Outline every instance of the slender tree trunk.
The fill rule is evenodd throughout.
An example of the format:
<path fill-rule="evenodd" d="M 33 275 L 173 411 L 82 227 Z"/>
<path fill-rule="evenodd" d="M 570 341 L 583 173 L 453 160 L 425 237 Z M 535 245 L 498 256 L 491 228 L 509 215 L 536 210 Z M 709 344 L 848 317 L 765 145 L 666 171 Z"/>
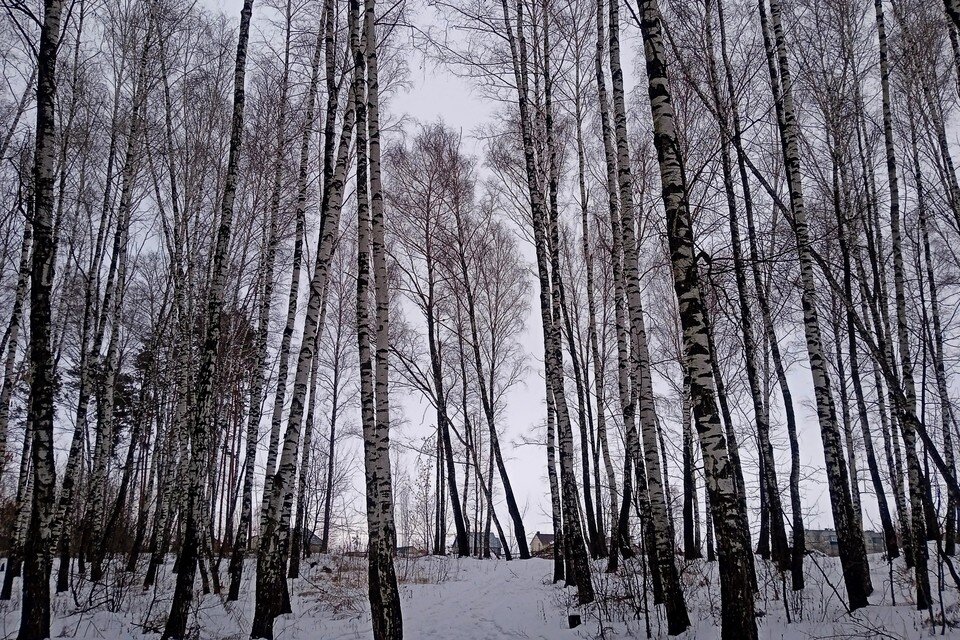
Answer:
<path fill-rule="evenodd" d="M 17 577 L 21 577 L 22 573 L 27 531 L 30 523 L 30 515 L 32 507 L 32 498 L 33 478 L 31 461 L 32 457 L 32 431 L 31 424 L 27 421 L 24 437 L 24 445 L 22 449 L 19 470 L 16 497 L 16 507 L 14 521 L 9 523 L 10 531 L 10 548 L 6 561 L 6 568 L 2 585 L 0 589 L 0 601 L 6 601 L 11 600 L 13 580 Z"/>
<path fill-rule="evenodd" d="M 683 475 L 683 525 L 684 557 L 687 561 L 701 558 L 702 554 L 694 533 L 695 529 L 696 485 L 694 470 L 692 407 L 690 397 L 690 385 L 688 376 L 684 373 L 681 404 Z"/>
<path fill-rule="evenodd" d="M 523 3 L 517 3 L 517 31 L 513 28 L 506 0 L 502 0 L 503 19 L 509 42 L 514 73 L 517 84 L 521 134 L 523 143 L 527 188 L 530 199 L 540 292 L 541 320 L 543 324 L 546 377 L 553 400 L 560 443 L 561 481 L 564 487 L 562 499 L 565 524 L 564 552 L 570 554 L 576 575 L 567 576 L 567 583 L 577 585 L 579 603 L 586 604 L 594 599 L 593 586 L 576 503 L 576 485 L 572 470 L 572 435 L 569 412 L 565 396 L 557 292 L 553 290 L 559 283 L 560 271 L 554 267 L 553 274 L 557 282 L 552 285 L 550 274 L 550 238 L 555 230 L 541 190 L 533 139 L 532 120 L 529 111 L 529 96 L 528 83 L 529 55 L 524 33 Z M 555 170 L 555 158 L 551 150 L 551 168 Z M 549 38 L 545 38 L 544 51 L 549 51 Z M 547 123 L 548 137 L 552 135 L 552 125 Z M 556 250 L 551 257 L 556 264 Z M 553 149 L 552 142 L 548 142 L 548 148 Z M 547 59 L 545 69 L 550 67 Z"/>
<path fill-rule="evenodd" d="M 316 346 L 316 337 L 320 330 L 322 299 L 328 281 L 330 264 L 339 230 L 339 221 L 346 177 L 349 140 L 353 133 L 355 116 L 358 132 L 360 124 L 359 113 L 362 99 L 357 94 L 357 79 L 351 89 L 338 147 L 335 167 L 329 162 L 332 158 L 325 148 L 324 188 L 321 200 L 321 223 L 320 240 L 310 286 L 310 292 L 295 377 L 287 428 L 277 471 L 271 484 L 268 507 L 261 515 L 260 540 L 257 557 L 256 606 L 251 634 L 253 638 L 273 638 L 273 619 L 290 609 L 289 595 L 284 577 L 288 548 L 287 539 L 295 491 L 294 480 L 296 476 L 297 455 L 305 410 L 311 368 Z"/>
<path fill-rule="evenodd" d="M 903 389 L 906 401 L 912 409 L 916 404 L 916 396 L 906 314 L 905 280 L 900 225 L 899 187 L 895 149 L 889 78 L 889 69 L 882 0 L 874 0 L 880 44 L 881 77 L 885 148 L 887 175 L 890 197 L 890 226 L 893 263 L 897 334 Z M 930 602 L 930 589 L 927 565 L 927 551 L 923 514 L 923 490 L 921 484 L 921 472 L 915 432 L 909 421 L 902 421 L 901 425 L 905 448 L 910 503 L 914 561 L 917 589 L 916 603 L 918 610 L 926 609 Z"/>
<path fill-rule="evenodd" d="M 308 501 L 306 483 L 306 479 L 310 464 L 315 413 L 317 382 L 317 375 L 319 356 L 315 351 L 311 370 L 309 400 L 305 424 L 296 502 L 296 520 L 290 544 L 289 563 L 287 577 L 292 579 L 299 577 L 301 559 L 304 542 L 308 548 L 312 541 L 313 531 L 309 535 L 305 532 L 306 512 Z"/>
<path fill-rule="evenodd" d="M 800 472 L 799 445 L 793 400 L 774 327 L 770 306 L 760 271 L 761 260 L 759 254 L 753 211 L 753 199 L 747 170 L 746 157 L 742 142 L 742 128 L 737 99 L 737 93 L 727 49 L 727 40 L 723 0 L 717 0 L 717 7 L 722 61 L 733 129 L 731 140 L 735 147 L 744 203 L 749 251 L 749 261 L 766 341 L 770 348 L 770 354 L 783 401 L 791 456 L 790 477 L 789 481 L 793 531 L 791 554 L 791 566 L 792 588 L 797 591 L 804 588 L 803 561 L 805 550 L 805 537 L 799 488 Z"/>
<path fill-rule="evenodd" d="M 559 484 L 556 468 L 556 438 L 555 413 L 553 403 L 552 389 L 548 381 L 546 388 L 546 445 L 548 480 L 551 494 L 551 510 L 554 533 L 553 558 L 554 562 L 553 582 L 557 583 L 564 580 L 566 569 L 564 558 L 562 512 Z"/>
<path fill-rule="evenodd" d="M 497 430 L 493 397 L 492 380 L 488 385 L 487 378 L 493 376 L 495 363 L 490 361 L 488 369 L 484 368 L 480 345 L 480 338 L 477 320 L 476 304 L 470 270 L 465 259 L 466 248 L 462 242 L 459 248 L 461 276 L 464 282 L 467 311 L 470 327 L 474 365 L 477 375 L 477 383 L 482 407 L 487 425 L 490 442 L 491 454 L 497 466 L 504 492 L 504 495 L 514 528 L 514 533 L 517 541 L 520 559 L 526 559 L 530 557 L 525 530 L 520 512 L 501 451 Z M 457 214 L 457 223 L 460 224 L 460 218 Z"/>
<path fill-rule="evenodd" d="M 617 522 L 617 497 L 615 473 L 610 456 L 605 415 L 605 369 L 599 347 L 594 286 L 595 280 L 588 211 L 588 194 L 586 184 L 585 151 L 582 130 L 582 114 L 578 113 L 581 108 L 578 100 L 577 135 L 578 163 L 578 174 L 581 205 L 582 249 L 586 270 L 586 291 L 588 311 L 588 333 L 587 337 L 589 352 L 592 358 L 594 374 L 594 389 L 596 401 L 596 431 L 604 461 L 610 499 L 610 538 L 614 539 Z M 596 446 L 594 442 L 594 463 L 596 475 L 597 501 L 597 508 L 593 546 L 599 557 L 606 557 L 610 552 L 605 538 L 600 488 L 599 458 L 596 454 Z M 589 410 L 589 383 L 585 393 Z M 585 490 L 588 484 L 584 482 Z"/>
<path fill-rule="evenodd" d="M 722 612 L 721 636 L 725 639 L 757 637 L 753 593 L 753 580 L 744 556 L 751 554 L 748 533 L 742 526 L 744 519 L 725 438 L 718 414 L 711 361 L 715 357 L 709 341 L 704 302 L 700 288 L 687 190 L 671 98 L 662 30 L 662 17 L 656 0 L 643 0 L 639 5 L 650 102 L 654 128 L 654 143 L 657 150 L 675 290 L 679 303 L 686 374 L 689 378 L 691 398 L 707 476 L 707 484 L 719 529 Z M 688 620 L 681 628 L 671 627 L 671 632 L 678 633 L 690 625 Z"/>
<path fill-rule="evenodd" d="M 930 299 L 930 313 L 933 325 L 932 338 L 932 353 L 934 361 L 934 370 L 940 407 L 940 414 L 945 461 L 951 469 L 955 469 L 953 442 L 953 411 L 944 363 L 944 336 L 941 318 L 938 287 L 928 229 L 928 213 L 915 130 L 911 126 L 914 175 L 916 187 L 920 232 Z M 957 502 L 952 493 L 948 493 L 946 509 L 945 536 L 945 553 L 950 556 L 956 554 L 956 530 Z"/>
<path fill-rule="evenodd" d="M 304 131 L 301 137 L 299 167 L 297 179 L 296 224 L 293 253 L 293 265 L 288 296 L 287 317 L 281 340 L 277 384 L 271 421 L 271 436 L 270 445 L 276 457 L 273 434 L 275 426 L 278 440 L 288 376 L 290 351 L 298 303 L 306 219 L 307 182 L 310 157 L 310 143 L 314 130 L 315 108 L 319 83 L 320 54 L 327 47 L 333 47 L 331 8 L 324 4 L 324 29 L 318 33 L 311 64 L 311 79 L 308 91 Z M 248 415 L 245 472 L 240 514 L 229 567 L 231 579 L 227 600 L 234 601 L 238 600 L 244 554 L 247 544 L 247 533 L 252 521 L 252 495 L 254 470 L 260 419 L 262 415 L 263 387 L 265 383 L 266 343 L 271 295 L 264 295 L 261 305 L 260 321 L 264 323 L 258 332 L 258 350 L 261 355 L 260 368 L 254 377 L 250 392 L 250 410 Z M 278 156 L 274 187 L 275 203 L 271 203 L 271 210 L 279 214 L 279 179 L 283 141 L 282 132 L 278 141 Z M 332 150 L 333 126 L 325 131 L 325 150 Z M 268 461 L 264 494 L 273 470 Z M 286 107 L 285 95 L 280 106 L 283 112 Z M 273 289 L 265 282 L 265 291 Z M 286 52 L 289 57 L 289 34 Z M 283 123 L 278 119 L 278 126 L 282 130 Z M 335 105 L 332 110 L 335 119 L 336 109 Z M 338 94 L 333 91 L 334 101 Z"/>
<path fill-rule="evenodd" d="M 369 551 L 368 590 L 372 615 L 374 640 L 401 640 L 403 636 L 402 619 L 397 579 L 393 562 L 396 548 L 391 470 L 389 451 L 390 419 L 388 388 L 389 356 L 389 329 L 388 288 L 380 164 L 379 91 L 375 0 L 365 0 L 362 26 L 366 41 L 363 49 L 355 40 L 354 55 L 358 87 L 366 71 L 366 101 L 359 99 L 362 92 L 358 89 L 357 164 L 358 235 L 357 317 L 361 370 L 361 389 L 366 479 Z M 375 314 L 370 318 L 369 276 L 373 269 Z M 368 167 L 369 171 L 369 208 L 366 201 Z M 371 359 L 371 336 L 375 353 Z M 351 10 L 360 3 L 351 0 Z"/>
<path fill-rule="evenodd" d="M 22 607 L 18 639 L 27 640 L 50 637 L 50 581 L 53 508 L 56 473 L 53 446 L 55 383 L 54 358 L 51 339 L 52 319 L 51 295 L 56 261 L 53 212 L 54 198 L 54 164 L 56 153 L 55 109 L 57 53 L 59 48 L 62 0 L 45 0 L 38 50 L 37 112 L 33 176 L 33 241 L 31 266 L 30 313 L 30 389 L 27 419 L 31 426 L 33 478 L 29 523 L 24 550 Z"/>
<path fill-rule="evenodd" d="M 770 0 L 772 23 L 776 46 L 771 42 L 765 7 L 761 1 L 761 18 L 784 160 L 787 171 L 794 231 L 796 235 L 802 286 L 801 298 L 804 315 L 804 329 L 823 443 L 831 504 L 850 610 L 854 610 L 867 605 L 867 597 L 872 590 L 862 530 L 856 529 L 846 465 L 844 460 L 832 391 L 823 351 L 822 340 L 816 304 L 816 290 L 813 259 L 805 211 L 801 177 L 797 124 L 784 30 L 781 23 L 779 0 Z"/>
<path fill-rule="evenodd" d="M 546 167 L 548 199 L 542 208 L 539 223 L 542 244 L 537 242 L 537 247 L 546 255 L 541 276 L 548 274 L 541 284 L 549 282 L 550 290 L 547 299 L 541 298 L 541 302 L 549 301 L 551 320 L 551 355 L 546 359 L 550 364 L 555 406 L 557 413 L 557 429 L 565 536 L 565 550 L 568 563 L 567 584 L 576 586 L 581 605 L 594 600 L 589 561 L 580 513 L 578 491 L 573 461 L 574 451 L 572 424 L 564 388 L 564 371 L 562 347 L 562 310 L 565 305 L 565 292 L 560 260 L 558 189 L 559 173 L 552 101 L 553 83 L 550 36 L 552 31 L 550 0 L 545 0 L 543 9 L 542 56 L 544 94 L 544 125 L 546 132 Z M 534 214 L 535 236 L 538 226 L 538 215 Z M 528 163 L 528 168 L 535 168 L 535 164 Z M 525 55 L 522 45 L 521 56 Z M 523 41 L 522 28 L 520 34 Z"/>
<path fill-rule="evenodd" d="M 623 486 L 620 507 L 617 511 L 617 525 L 612 536 L 611 549 L 607 567 L 608 572 L 616 571 L 620 552 L 627 558 L 633 555 L 630 542 L 629 511 L 633 495 L 632 470 L 631 458 L 636 440 L 636 408 L 632 398 L 630 382 L 632 368 L 628 344 L 629 321 L 625 303 L 625 289 L 623 271 L 623 236 L 621 228 L 620 209 L 621 205 L 617 181 L 617 161 L 609 112 L 603 56 L 605 41 L 604 0 L 597 0 L 596 27 L 598 36 L 595 60 L 597 86 L 606 171 L 606 181 L 611 233 L 611 257 L 614 286 L 614 303 L 618 370 L 617 383 L 624 430 L 628 444 L 624 462 Z"/>
<path fill-rule="evenodd" d="M 4 363 L 2 388 L 0 386 L 0 479 L 2 479 L 6 459 L 7 437 L 10 413 L 10 406 L 15 385 L 15 369 L 23 311 L 23 305 L 26 295 L 29 281 L 31 261 L 32 225 L 30 221 L 25 219 L 23 237 L 21 245 L 17 282 L 11 314 L 6 334 L 7 348 Z"/>
<path fill-rule="evenodd" d="M 753 331 L 753 322 L 740 233 L 740 226 L 736 203 L 730 147 L 729 127 L 720 88 L 714 52 L 712 18 L 708 18 L 705 23 L 708 51 L 708 67 L 711 89 L 717 115 L 721 120 L 721 161 L 723 181 L 728 208 L 728 218 L 740 315 L 740 325 L 744 348 L 745 365 L 754 413 L 762 473 L 761 480 L 767 514 L 773 558 L 781 570 L 785 570 L 791 566 L 790 551 L 785 528 L 783 510 L 777 478 L 773 447 L 770 440 L 770 428 L 767 412 L 764 404 L 757 366 L 757 346 Z"/>
<path fill-rule="evenodd" d="M 631 350 L 640 405 L 639 418 L 646 475 L 646 504 L 649 510 L 649 526 L 655 552 L 651 555 L 654 584 L 660 583 L 667 610 L 668 629 L 671 634 L 681 633 L 690 623 L 675 561 L 674 542 L 670 532 L 656 432 L 656 417 L 650 367 L 650 359 L 644 322 L 640 283 L 636 226 L 638 222 L 634 205 L 633 182 L 629 151 L 623 77 L 620 58 L 619 29 L 619 4 L 611 0 L 609 7 L 609 45 L 613 100 L 614 136 L 616 143 L 625 280 L 630 321 Z"/>
<path fill-rule="evenodd" d="M 114 259 L 117 265 L 112 308 L 104 308 L 103 318 L 110 317 L 111 327 L 104 367 L 104 378 L 98 412 L 98 423 L 93 473 L 88 492 L 90 533 L 91 579 L 98 582 L 102 577 L 102 561 L 104 552 L 103 527 L 106 518 L 105 509 L 107 464 L 112 455 L 115 425 L 115 404 L 116 382 L 119 365 L 119 335 L 127 277 L 128 253 L 134 183 L 139 170 L 141 134 L 145 117 L 147 57 L 151 47 L 154 22 L 151 14 L 140 58 L 134 88 L 134 95 L 123 170 L 121 174 L 121 194 L 118 212 L 117 243 L 114 247 Z"/>

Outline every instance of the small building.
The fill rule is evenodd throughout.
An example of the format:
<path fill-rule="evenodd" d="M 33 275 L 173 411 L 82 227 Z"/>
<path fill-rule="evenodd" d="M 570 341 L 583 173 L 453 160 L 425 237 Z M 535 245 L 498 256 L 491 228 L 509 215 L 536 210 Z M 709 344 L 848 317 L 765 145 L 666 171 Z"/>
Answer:
<path fill-rule="evenodd" d="M 312 554 L 320 553 L 321 547 L 321 539 L 314 531 L 308 530 L 304 530 L 304 537 L 302 543 L 305 552 Z"/>
<path fill-rule="evenodd" d="M 408 558 L 417 558 L 426 555 L 426 552 L 419 548 L 414 546 L 397 546 L 396 553 L 397 557 Z"/>
<path fill-rule="evenodd" d="M 537 556 L 552 553 L 553 546 L 555 541 L 555 534 L 545 534 L 537 531 L 530 541 L 530 554 Z"/>
<path fill-rule="evenodd" d="M 887 549 L 884 534 L 882 533 L 868 530 L 864 532 L 866 550 L 868 554 L 877 553 L 885 553 Z"/>
<path fill-rule="evenodd" d="M 470 547 L 470 555 L 482 555 L 484 550 L 484 536 L 482 532 L 470 532 L 469 537 L 471 542 Z M 490 532 L 487 542 L 491 554 L 498 558 L 503 554 L 503 548 L 500 539 L 494 532 Z M 456 553 L 459 545 L 459 539 L 455 537 L 450 551 Z"/>
<path fill-rule="evenodd" d="M 832 529 L 807 529 L 805 533 L 805 540 L 807 549 L 819 551 L 829 556 L 839 556 L 839 549 L 836 531 Z M 864 533 L 864 538 L 867 554 L 883 553 L 887 550 L 883 534 L 867 529 Z"/>

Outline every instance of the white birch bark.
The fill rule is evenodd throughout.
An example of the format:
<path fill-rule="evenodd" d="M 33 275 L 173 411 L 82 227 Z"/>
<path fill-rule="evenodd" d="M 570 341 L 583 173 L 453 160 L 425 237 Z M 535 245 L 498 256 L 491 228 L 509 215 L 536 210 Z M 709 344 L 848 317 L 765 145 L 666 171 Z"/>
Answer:
<path fill-rule="evenodd" d="M 679 305 L 686 374 L 689 381 L 692 406 L 700 441 L 710 503 L 718 533 L 722 606 L 721 615 L 721 638 L 757 638 L 750 562 L 745 559 L 751 552 L 748 534 L 741 526 L 745 521 L 728 450 L 728 445 L 716 406 L 716 392 L 712 362 L 714 357 L 700 284 L 694 245 L 694 234 L 668 76 L 662 29 L 662 18 L 657 0 L 643 0 L 640 4 L 641 20 L 651 113 L 653 117 L 654 140 L 659 162 L 662 194 L 665 210 L 674 285 Z"/>
<path fill-rule="evenodd" d="M 805 211 L 800 166 L 798 130 L 788 58 L 779 0 L 770 0 L 770 11 L 775 47 L 770 40 L 770 30 L 766 23 L 766 9 L 761 1 L 761 17 L 771 74 L 771 81 L 780 132 L 782 152 L 787 173 L 794 231 L 796 235 L 802 287 L 801 300 L 803 306 L 805 339 L 814 387 L 818 418 L 821 430 L 832 510 L 850 609 L 854 610 L 867 605 L 867 597 L 872 590 L 862 531 L 856 530 L 846 464 L 843 455 L 835 406 L 825 358 L 817 309 L 814 263 L 810 251 L 811 244 Z"/>
<path fill-rule="evenodd" d="M 23 583 L 19 640 L 50 637 L 50 581 L 53 507 L 56 472 L 53 446 L 55 378 L 52 332 L 51 294 L 56 260 L 54 226 L 54 164 L 56 157 L 55 123 L 56 67 L 60 36 L 62 0 L 45 0 L 38 50 L 37 108 L 33 177 L 34 194 L 30 302 L 30 393 L 27 419 L 32 428 L 31 452 L 33 469 L 29 524 L 24 552 Z"/>

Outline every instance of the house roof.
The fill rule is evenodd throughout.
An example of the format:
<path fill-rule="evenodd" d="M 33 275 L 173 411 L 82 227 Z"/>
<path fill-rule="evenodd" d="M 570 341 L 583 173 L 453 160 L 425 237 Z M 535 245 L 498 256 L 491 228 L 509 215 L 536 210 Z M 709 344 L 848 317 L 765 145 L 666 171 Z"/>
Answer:
<path fill-rule="evenodd" d="M 483 533 L 475 531 L 468 534 L 468 538 L 472 538 L 474 547 L 483 544 Z M 501 542 L 497 534 L 493 532 L 490 532 L 489 537 L 489 544 L 491 547 L 498 548 L 501 546 Z M 459 539 L 455 535 L 453 544 L 456 545 Z"/>
<path fill-rule="evenodd" d="M 533 537 L 538 539 L 542 542 L 550 544 L 554 543 L 555 539 L 555 534 L 548 534 L 542 533 L 538 531 Z"/>

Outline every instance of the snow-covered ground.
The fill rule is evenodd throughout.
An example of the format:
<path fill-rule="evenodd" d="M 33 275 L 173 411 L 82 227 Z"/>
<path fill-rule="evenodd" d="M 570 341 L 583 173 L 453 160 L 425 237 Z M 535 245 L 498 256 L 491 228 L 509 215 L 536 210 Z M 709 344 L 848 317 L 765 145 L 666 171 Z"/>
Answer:
<path fill-rule="evenodd" d="M 615 576 L 596 571 L 598 604 L 578 608 L 573 591 L 551 583 L 552 560 L 511 561 L 427 557 L 418 559 L 397 559 L 397 570 L 401 585 L 405 637 L 412 639 L 491 640 L 509 638 L 560 640 L 567 638 L 647 638 L 647 623 L 643 600 L 645 578 L 642 571 L 628 569 Z M 875 591 L 869 608 L 848 615 L 837 592 L 843 590 L 837 559 L 810 556 L 806 564 L 807 588 L 800 594 L 788 593 L 790 624 L 783 597 L 783 582 L 758 559 L 761 581 L 758 601 L 760 638 L 790 640 L 813 638 L 960 638 L 960 630 L 950 624 L 960 619 L 957 591 L 948 572 L 941 580 L 932 572 L 933 612 L 917 612 L 911 595 L 912 579 L 899 560 L 890 568 L 879 555 L 870 557 Z M 292 582 L 293 613 L 276 620 L 278 640 L 320 639 L 329 640 L 365 639 L 371 637 L 365 582 L 365 558 L 322 556 L 305 562 L 303 577 Z M 172 579 L 169 562 L 163 569 L 159 589 L 142 590 L 139 577 L 111 573 L 105 585 L 54 596 L 54 637 L 115 639 L 157 636 L 169 607 Z M 192 625 L 201 639 L 238 640 L 248 637 L 253 606 L 252 562 L 245 570 L 244 600 L 226 604 L 220 596 L 205 595 L 195 603 Z M 693 626 L 682 638 L 719 639 L 719 590 L 715 565 L 697 561 L 683 566 L 686 596 Z M 16 636 L 19 614 L 19 593 L 11 601 L 0 603 L 0 639 Z M 662 614 L 654 609 L 648 621 L 651 637 L 666 637 Z M 568 629 L 568 614 L 581 614 L 584 623 L 577 629 Z M 942 609 L 938 584 L 943 584 Z"/>

